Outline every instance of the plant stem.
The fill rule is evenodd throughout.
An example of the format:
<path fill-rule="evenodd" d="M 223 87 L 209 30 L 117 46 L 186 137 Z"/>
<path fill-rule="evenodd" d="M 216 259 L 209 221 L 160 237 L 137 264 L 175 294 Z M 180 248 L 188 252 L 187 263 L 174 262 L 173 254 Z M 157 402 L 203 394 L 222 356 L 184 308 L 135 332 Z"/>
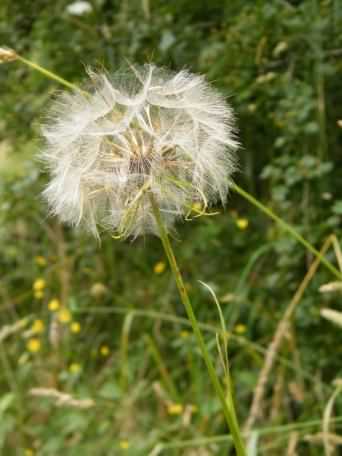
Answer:
<path fill-rule="evenodd" d="M 269 427 L 258 428 L 253 431 L 260 437 L 269 435 L 280 434 L 287 434 L 294 431 L 299 431 L 322 426 L 322 419 L 317 419 L 312 421 L 293 423 Z M 216 443 L 216 444 L 225 443 L 231 441 L 231 436 L 219 435 L 220 436 L 206 437 L 189 440 L 177 441 L 159 444 L 160 451 L 161 450 L 190 447 L 202 447 Z M 330 423 L 333 424 L 338 425 L 342 423 L 342 416 L 338 416 L 330 419 Z M 244 433 L 247 437 L 251 433 Z"/>
<path fill-rule="evenodd" d="M 18 60 L 23 63 L 27 66 L 39 72 L 45 76 L 69 88 L 70 89 L 75 90 L 82 91 L 78 86 L 72 83 L 71 83 L 65 79 L 51 71 L 41 66 L 34 62 L 23 57 L 16 53 L 15 54 L 16 60 Z"/>
<path fill-rule="evenodd" d="M 277 215 L 269 208 L 262 203 L 246 191 L 233 182 L 231 188 L 237 193 L 247 200 L 274 221 L 286 231 L 322 262 L 327 269 L 340 280 L 342 280 L 342 273 L 340 272 L 313 246 L 301 235 L 289 224 Z"/>
<path fill-rule="evenodd" d="M 226 397 L 223 389 L 220 383 L 211 360 L 207 349 L 198 323 L 181 274 L 165 227 L 162 220 L 159 208 L 152 194 L 150 194 L 150 199 L 155 219 L 157 223 L 163 247 L 169 262 L 180 296 L 193 330 L 203 357 L 212 383 L 216 393 L 221 402 L 224 414 L 233 439 L 236 450 L 238 456 L 245 456 L 246 454 L 233 403 L 231 388 L 228 389 L 228 400 Z"/>

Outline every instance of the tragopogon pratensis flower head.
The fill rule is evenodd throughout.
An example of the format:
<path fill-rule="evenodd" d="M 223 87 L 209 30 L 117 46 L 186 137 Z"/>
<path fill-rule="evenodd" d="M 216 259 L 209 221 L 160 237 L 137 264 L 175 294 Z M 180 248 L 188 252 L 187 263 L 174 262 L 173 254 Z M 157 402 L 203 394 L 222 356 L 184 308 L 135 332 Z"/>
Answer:
<path fill-rule="evenodd" d="M 234 150 L 237 146 L 233 125 L 233 114 L 225 99 L 201 77 L 185 70 L 173 73 L 150 64 L 140 67 L 131 67 L 128 71 L 110 76 L 103 73 L 89 72 L 91 82 L 85 91 L 76 91 L 59 95 L 53 104 L 43 130 L 46 146 L 41 155 L 49 170 L 51 179 L 44 193 L 52 212 L 64 221 L 76 226 L 83 225 L 97 237 L 99 228 L 111 230 L 123 237 L 136 236 L 146 233 L 158 233 L 151 205 L 151 194 L 158 205 L 166 228 L 171 229 L 176 219 L 187 215 L 195 203 L 202 208 L 219 200 L 224 204 L 234 166 Z"/>

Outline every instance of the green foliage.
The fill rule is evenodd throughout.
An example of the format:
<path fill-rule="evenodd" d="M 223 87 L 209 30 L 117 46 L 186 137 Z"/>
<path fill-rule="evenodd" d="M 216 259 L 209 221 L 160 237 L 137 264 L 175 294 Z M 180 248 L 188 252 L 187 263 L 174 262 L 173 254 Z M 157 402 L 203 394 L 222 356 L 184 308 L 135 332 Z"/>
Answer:
<path fill-rule="evenodd" d="M 168 269 L 156 265 L 165 262 L 159 240 L 152 237 L 122 244 L 104 233 L 101 245 L 82 233 L 72 232 L 47 216 L 40 194 L 46 180 L 35 157 L 40 145 L 39 126 L 51 96 L 62 87 L 17 62 L 0 65 L 0 218 L 1 328 L 27 318 L 27 324 L 0 341 L 0 454 L 75 455 L 147 455 L 161 442 L 171 442 L 225 434 L 226 430 L 218 402 L 210 385 Z M 203 73 L 228 96 L 237 114 L 241 140 L 239 181 L 290 223 L 318 249 L 331 232 L 341 240 L 342 210 L 341 161 L 341 129 L 342 9 L 339 0 L 268 1 L 218 0 L 210 1 L 172 0 L 91 0 L 92 11 L 79 16 L 69 14 L 66 9 L 72 0 L 2 1 L 0 5 L 0 46 L 7 46 L 76 84 L 84 78 L 84 66 L 104 66 L 113 71 L 123 63 L 151 61 L 177 69 L 184 67 Z M 216 216 L 198 218 L 179 226 L 175 249 L 199 320 L 205 324 L 206 341 L 221 377 L 223 373 L 216 347 L 215 328 L 219 331 L 219 316 L 213 299 L 196 280 L 207 282 L 219 298 L 228 329 L 234 334 L 228 345 L 240 421 L 246 419 L 265 350 L 270 343 L 277 325 L 313 258 L 278 227 L 233 193 L 227 209 Z M 340 309 L 340 296 L 336 293 L 319 294 L 318 288 L 333 279 L 322 267 L 306 290 L 268 382 L 260 427 L 320 419 L 332 391 L 331 382 L 341 374 L 341 329 L 320 317 L 321 307 Z M 52 388 L 71 395 L 76 400 L 92 399 L 96 404 L 88 408 L 58 403 L 54 398 L 31 396 L 31 388 Z M 280 454 L 289 435 L 285 432 L 261 436 L 258 443 L 261 455 Z M 302 439 L 305 433 L 314 433 L 321 428 L 317 426 L 299 433 L 298 455 L 321 455 L 323 445 Z M 165 455 L 226 454 L 228 443 L 215 443 L 193 453 L 188 449 L 165 450 Z M 70 312 L 70 321 L 62 323 L 60 311 L 48 309 L 54 298 Z M 31 332 L 35 319 L 43 321 L 43 332 Z M 46 282 L 40 294 L 33 288 L 39 278 Z M 335 415 L 342 415 L 342 404 L 337 398 Z M 73 332 L 71 324 L 80 323 L 80 332 Z M 32 338 L 40 343 L 38 351 L 33 350 Z M 326 257 L 336 264 L 332 248 Z"/>

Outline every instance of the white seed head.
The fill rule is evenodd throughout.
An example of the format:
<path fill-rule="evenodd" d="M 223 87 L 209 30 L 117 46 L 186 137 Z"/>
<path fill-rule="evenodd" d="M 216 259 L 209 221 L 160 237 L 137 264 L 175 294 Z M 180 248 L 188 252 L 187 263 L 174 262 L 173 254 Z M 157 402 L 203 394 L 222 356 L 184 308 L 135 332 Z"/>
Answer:
<path fill-rule="evenodd" d="M 91 83 L 85 90 L 59 94 L 50 110 L 46 124 L 42 130 L 47 144 L 40 155 L 50 171 L 51 180 L 44 192 L 52 213 L 74 226 L 83 225 L 98 238 L 99 229 L 109 229 L 123 237 L 134 237 L 147 233 L 159 234 L 151 206 L 151 194 L 159 207 L 166 229 L 172 228 L 176 219 L 187 215 L 195 202 L 205 207 L 218 201 L 225 202 L 232 174 L 235 168 L 234 151 L 237 147 L 233 122 L 233 113 L 223 97 L 205 81 L 204 77 L 192 74 L 184 69 L 176 74 L 150 64 L 140 67 L 130 67 L 128 71 L 110 75 L 89 71 Z"/>

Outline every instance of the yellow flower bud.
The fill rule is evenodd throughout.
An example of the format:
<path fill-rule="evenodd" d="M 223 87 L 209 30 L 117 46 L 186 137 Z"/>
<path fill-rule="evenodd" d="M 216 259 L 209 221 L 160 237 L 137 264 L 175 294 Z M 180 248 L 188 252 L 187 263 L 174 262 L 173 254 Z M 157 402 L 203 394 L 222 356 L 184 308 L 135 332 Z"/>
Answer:
<path fill-rule="evenodd" d="M 71 363 L 69 367 L 69 372 L 73 374 L 75 374 L 79 373 L 81 369 L 81 365 L 78 363 Z"/>
<path fill-rule="evenodd" d="M 60 307 L 60 301 L 57 299 L 56 298 L 52 299 L 48 304 L 48 307 L 50 311 L 55 311 L 59 309 Z"/>
<path fill-rule="evenodd" d="M 72 322 L 70 326 L 70 328 L 71 332 L 75 333 L 79 333 L 81 329 L 81 326 L 79 322 Z"/>
<path fill-rule="evenodd" d="M 248 228 L 249 223 L 248 219 L 244 218 L 239 218 L 236 220 L 236 224 L 237 226 L 240 230 L 244 230 Z"/>
<path fill-rule="evenodd" d="M 167 410 L 168 414 L 171 415 L 178 415 L 182 414 L 183 410 L 183 405 L 181 404 L 175 403 L 171 403 L 173 404 L 168 405 Z"/>
<path fill-rule="evenodd" d="M 39 339 L 37 338 L 33 338 L 29 339 L 26 345 L 28 351 L 32 353 L 36 353 L 36 352 L 40 351 L 41 347 L 41 343 Z"/>
<path fill-rule="evenodd" d="M 38 319 L 36 321 L 35 319 L 31 328 L 31 331 L 34 333 L 42 333 L 44 331 L 45 327 L 44 322 L 42 320 Z"/>
<path fill-rule="evenodd" d="M 107 357 L 109 355 L 110 351 L 109 347 L 106 345 L 102 345 L 100 348 L 100 353 L 103 357 Z"/>
<path fill-rule="evenodd" d="M 42 290 L 38 290 L 34 292 L 34 298 L 38 300 L 42 299 L 44 296 L 44 291 Z"/>
<path fill-rule="evenodd" d="M 42 267 L 46 266 L 47 262 L 45 258 L 42 256 L 36 256 L 35 259 L 35 261 L 37 265 Z"/>
<path fill-rule="evenodd" d="M 157 262 L 154 266 L 154 272 L 155 274 L 159 274 L 163 273 L 166 268 L 166 266 L 165 262 L 161 261 Z"/>
<path fill-rule="evenodd" d="M 25 456 L 34 456 L 34 451 L 32 449 L 28 448 L 26 450 L 25 448 L 24 455 Z"/>
<path fill-rule="evenodd" d="M 244 334 L 247 330 L 247 329 L 246 325 L 242 324 L 237 324 L 234 329 L 234 331 L 238 334 Z"/>
<path fill-rule="evenodd" d="M 33 284 L 33 289 L 35 292 L 42 291 L 43 291 L 46 285 L 46 283 L 44 279 L 43 278 L 39 278 L 35 280 Z"/>
<path fill-rule="evenodd" d="M 58 313 L 58 319 L 62 324 L 66 324 L 70 322 L 72 318 L 70 311 L 66 308 L 62 308 Z"/>

